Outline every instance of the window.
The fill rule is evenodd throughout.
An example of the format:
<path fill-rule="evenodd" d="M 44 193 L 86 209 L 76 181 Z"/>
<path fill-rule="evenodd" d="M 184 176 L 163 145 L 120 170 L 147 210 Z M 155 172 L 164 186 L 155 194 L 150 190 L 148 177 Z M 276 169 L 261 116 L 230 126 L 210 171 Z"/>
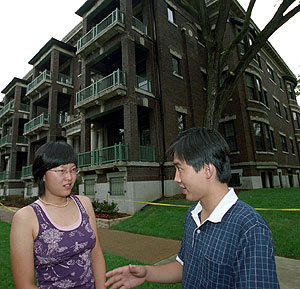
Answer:
<path fill-rule="evenodd" d="M 95 180 L 93 179 L 85 179 L 84 182 L 84 194 L 87 195 L 93 195 L 95 194 L 95 190 L 94 188 L 95 184 Z"/>
<path fill-rule="evenodd" d="M 266 90 L 263 90 L 264 99 L 264 103 L 268 108 L 269 106 L 268 99 L 268 95 Z"/>
<path fill-rule="evenodd" d="M 197 34 L 198 40 L 200 43 L 205 44 L 205 40 L 202 32 L 200 29 L 197 29 Z"/>
<path fill-rule="evenodd" d="M 229 148 L 231 152 L 237 151 L 237 144 L 235 130 L 234 126 L 234 122 L 232 121 L 227 121 L 229 122 L 225 122 L 222 124 L 223 128 L 223 135 L 225 139 L 228 144 Z"/>
<path fill-rule="evenodd" d="M 256 78 L 256 83 L 259 99 L 260 101 L 264 103 L 264 97 L 261 85 L 261 83 L 260 79 Z"/>
<path fill-rule="evenodd" d="M 182 113 L 178 112 L 177 111 L 178 127 L 178 131 L 179 133 L 185 130 L 186 128 L 186 115 Z"/>
<path fill-rule="evenodd" d="M 228 185 L 230 186 L 228 187 L 234 187 L 241 186 L 240 175 L 239 173 L 233 173 L 232 172 L 230 181 Z"/>
<path fill-rule="evenodd" d="M 254 129 L 254 133 L 256 142 L 256 150 L 259 151 L 272 151 L 272 138 L 269 127 L 267 124 L 260 122 L 254 122 L 253 125 Z"/>
<path fill-rule="evenodd" d="M 275 79 L 273 70 L 268 64 L 267 66 L 267 71 L 269 75 L 269 78 L 275 82 Z"/>
<path fill-rule="evenodd" d="M 288 112 L 288 111 L 287 107 L 283 106 L 285 114 L 285 118 L 288 122 L 289 121 Z"/>
<path fill-rule="evenodd" d="M 180 61 L 181 60 L 173 55 L 172 56 L 172 63 L 173 73 L 178 74 L 176 75 L 181 75 Z"/>
<path fill-rule="evenodd" d="M 270 134 L 272 143 L 272 147 L 275 149 L 276 149 L 276 144 L 274 135 L 274 131 L 272 130 L 270 130 Z"/>
<path fill-rule="evenodd" d="M 282 146 L 282 151 L 287 152 L 288 152 L 287 144 L 286 139 L 286 138 L 284 135 L 280 135 L 280 139 Z"/>
<path fill-rule="evenodd" d="M 261 80 L 252 74 L 248 73 L 245 74 L 248 99 L 251 100 L 255 100 L 259 101 L 267 106 L 268 106 L 267 94 L 266 91 L 262 89 L 262 87 Z"/>
<path fill-rule="evenodd" d="M 291 150 L 292 154 L 295 154 L 295 150 L 294 146 L 293 139 L 290 139 Z"/>
<path fill-rule="evenodd" d="M 256 122 L 253 123 L 254 127 L 254 132 L 256 144 L 256 150 L 259 151 L 265 151 L 265 145 L 263 136 L 262 123 Z"/>
<path fill-rule="evenodd" d="M 169 6 L 167 9 L 168 16 L 168 20 L 172 23 L 176 23 L 174 21 L 174 13 L 173 8 L 172 10 Z"/>
<path fill-rule="evenodd" d="M 282 80 L 280 76 L 278 75 L 277 74 L 278 80 L 278 82 L 281 89 L 283 89 L 282 82 Z"/>
<path fill-rule="evenodd" d="M 113 195 L 124 195 L 124 177 L 111 177 L 109 178 L 110 190 L 110 194 Z"/>
<path fill-rule="evenodd" d="M 248 99 L 253 100 L 255 99 L 255 89 L 254 76 L 251 74 L 246 73 L 246 83 Z"/>
<path fill-rule="evenodd" d="M 277 114 L 281 116 L 280 106 L 279 101 L 274 98 L 273 97 L 274 105 L 276 113 Z"/>
<path fill-rule="evenodd" d="M 296 100 L 296 99 L 293 87 L 291 87 L 293 86 L 289 83 L 286 84 L 288 96 L 290 99 Z"/>
<path fill-rule="evenodd" d="M 300 129 L 300 120 L 299 113 L 296 112 L 292 112 L 292 113 L 294 124 L 295 129 Z"/>

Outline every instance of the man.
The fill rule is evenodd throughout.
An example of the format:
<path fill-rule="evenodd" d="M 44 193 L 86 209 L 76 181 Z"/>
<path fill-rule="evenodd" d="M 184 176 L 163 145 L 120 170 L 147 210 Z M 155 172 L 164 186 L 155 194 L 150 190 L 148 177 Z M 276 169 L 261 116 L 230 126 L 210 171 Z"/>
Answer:
<path fill-rule="evenodd" d="M 136 287 L 144 282 L 165 283 L 173 283 L 182 282 L 182 288 L 187 289 L 205 288 L 216 289 L 269 289 L 279 288 L 273 251 L 273 243 L 272 234 L 265 220 L 251 207 L 238 199 L 233 189 L 227 187 L 231 176 L 228 145 L 218 132 L 211 129 L 198 127 L 189 129 L 178 136 L 170 147 L 169 151 L 173 159 L 176 170 L 174 181 L 179 184 L 187 200 L 200 201 L 188 209 L 185 219 L 184 232 L 181 248 L 175 261 L 165 265 L 157 266 L 138 266 L 130 265 L 115 269 L 105 275 L 110 278 L 105 285 L 114 284 L 110 289 L 120 288 L 124 289 Z"/>

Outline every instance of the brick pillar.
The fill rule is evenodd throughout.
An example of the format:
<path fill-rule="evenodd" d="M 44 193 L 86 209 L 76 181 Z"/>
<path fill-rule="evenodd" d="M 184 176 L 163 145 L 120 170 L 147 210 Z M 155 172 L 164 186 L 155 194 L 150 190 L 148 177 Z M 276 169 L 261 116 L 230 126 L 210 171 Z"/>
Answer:
<path fill-rule="evenodd" d="M 82 114 L 81 121 L 81 141 L 82 139 L 80 146 L 80 152 L 86 152 L 91 150 L 91 121 L 86 119 Z"/>

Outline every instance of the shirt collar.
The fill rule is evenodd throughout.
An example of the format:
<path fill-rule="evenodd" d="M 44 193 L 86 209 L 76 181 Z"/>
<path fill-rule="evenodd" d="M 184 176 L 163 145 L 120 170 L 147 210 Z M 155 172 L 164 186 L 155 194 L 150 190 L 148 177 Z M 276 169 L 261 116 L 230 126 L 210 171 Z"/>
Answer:
<path fill-rule="evenodd" d="M 236 194 L 235 193 L 233 188 L 230 188 L 228 192 L 219 203 L 207 219 L 206 221 L 209 221 L 215 223 L 221 222 L 221 221 L 223 217 L 232 206 L 237 202 L 238 198 Z M 195 207 L 191 212 L 192 217 L 197 225 L 198 226 L 200 226 L 201 222 L 200 223 L 199 213 L 201 212 L 202 208 L 202 206 L 200 202 L 200 200 L 197 205 Z"/>

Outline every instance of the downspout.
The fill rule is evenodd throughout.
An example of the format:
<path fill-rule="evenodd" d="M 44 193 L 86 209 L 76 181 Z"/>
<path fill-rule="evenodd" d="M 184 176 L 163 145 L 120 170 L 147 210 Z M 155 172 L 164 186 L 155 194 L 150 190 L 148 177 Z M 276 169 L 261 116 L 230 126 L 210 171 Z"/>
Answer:
<path fill-rule="evenodd" d="M 152 8 L 153 22 L 153 26 L 154 42 L 157 71 L 158 94 L 158 97 L 160 109 L 160 114 L 162 127 L 163 147 L 163 159 L 161 163 L 160 164 L 160 172 L 162 191 L 162 197 L 166 196 L 165 195 L 164 186 L 164 164 L 166 161 L 166 152 L 165 131 L 165 127 L 164 114 L 162 102 L 161 87 L 160 67 L 159 63 L 158 50 L 157 43 L 156 26 L 157 28 L 156 21 L 154 5 L 154 0 L 152 0 Z"/>

